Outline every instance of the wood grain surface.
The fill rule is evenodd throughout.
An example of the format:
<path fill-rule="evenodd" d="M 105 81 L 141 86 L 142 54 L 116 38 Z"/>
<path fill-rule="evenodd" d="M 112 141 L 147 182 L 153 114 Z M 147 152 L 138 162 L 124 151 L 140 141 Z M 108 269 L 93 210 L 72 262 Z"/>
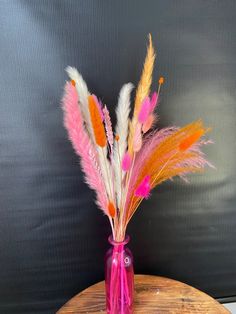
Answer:
<path fill-rule="evenodd" d="M 188 285 L 174 280 L 162 277 L 142 275 L 135 275 L 135 290 L 134 313 L 153 314 L 165 314 L 180 314 L 192 313 L 213 314 L 225 314 L 230 312 L 215 300 L 206 294 Z M 96 284 L 86 289 L 74 297 L 63 306 L 56 314 L 62 314 L 105 313 L 105 298 L 104 281 Z"/>

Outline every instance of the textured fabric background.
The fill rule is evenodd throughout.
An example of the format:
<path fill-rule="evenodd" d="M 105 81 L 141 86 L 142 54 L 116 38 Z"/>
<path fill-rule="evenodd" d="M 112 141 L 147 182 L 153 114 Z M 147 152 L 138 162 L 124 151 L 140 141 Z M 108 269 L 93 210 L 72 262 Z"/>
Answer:
<path fill-rule="evenodd" d="M 67 65 L 76 66 L 85 78 L 91 91 L 97 93 L 114 113 L 119 91 L 123 83 L 131 81 L 137 85 L 146 51 L 147 34 L 151 31 L 157 52 L 157 64 L 154 75 L 153 89 L 160 75 L 167 77 L 163 90 L 159 110 L 161 127 L 172 124 L 182 125 L 200 117 L 214 129 L 210 136 L 216 143 L 205 150 L 217 169 L 191 177 L 191 184 L 187 185 L 176 179 L 174 183 L 166 183 L 154 191 L 151 199 L 143 204 L 130 225 L 131 240 L 130 245 L 134 255 L 136 272 L 168 276 L 186 282 L 216 297 L 236 296 L 236 168 L 235 164 L 236 148 L 236 84 L 236 1 L 154 0 L 85 1 L 59 0 L 0 0 L 0 271 L 0 314 L 52 314 L 68 299 L 91 284 L 103 279 L 103 257 L 107 246 L 107 237 L 110 231 L 107 219 L 99 212 L 93 202 L 94 196 L 84 183 L 78 160 L 73 151 L 63 127 L 60 102 L 66 77 L 64 70 Z"/>

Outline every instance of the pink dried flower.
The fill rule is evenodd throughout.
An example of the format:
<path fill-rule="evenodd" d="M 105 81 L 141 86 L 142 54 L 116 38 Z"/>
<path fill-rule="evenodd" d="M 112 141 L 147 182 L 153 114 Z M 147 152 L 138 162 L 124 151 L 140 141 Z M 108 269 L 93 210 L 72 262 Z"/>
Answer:
<path fill-rule="evenodd" d="M 143 198 L 147 199 L 150 195 L 151 186 L 150 183 L 150 175 L 146 175 L 148 176 L 145 176 L 143 180 L 142 180 L 140 184 L 135 191 L 135 196 L 143 197 Z"/>

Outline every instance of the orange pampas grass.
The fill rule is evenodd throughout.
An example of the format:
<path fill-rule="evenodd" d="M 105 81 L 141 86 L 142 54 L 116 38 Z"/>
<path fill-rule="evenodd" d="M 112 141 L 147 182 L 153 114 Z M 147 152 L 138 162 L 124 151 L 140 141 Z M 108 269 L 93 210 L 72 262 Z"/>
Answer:
<path fill-rule="evenodd" d="M 193 134 L 183 140 L 179 145 L 179 149 L 180 151 L 184 151 L 188 149 L 190 147 L 205 133 L 204 129 L 200 129 L 198 130 Z"/>
<path fill-rule="evenodd" d="M 151 180 L 151 189 L 162 182 L 175 176 L 181 176 L 187 173 L 191 173 L 202 171 L 204 165 L 208 164 L 205 160 L 197 147 L 193 146 L 209 129 L 205 129 L 200 119 L 180 129 L 174 129 L 165 137 L 155 145 L 155 137 L 159 136 L 158 131 L 149 139 L 141 150 L 136 159 L 136 164 L 133 171 L 131 179 L 132 185 L 127 196 L 126 205 L 128 215 L 126 218 L 128 221 L 136 209 L 141 199 L 135 193 L 135 191 L 147 174 L 150 174 Z M 144 152 L 149 148 L 149 154 Z M 150 149 L 151 145 L 153 145 L 153 149 Z M 146 158 L 141 157 L 146 155 Z"/>
<path fill-rule="evenodd" d="M 192 158 L 196 155 L 196 151 L 187 151 L 187 144 L 189 149 L 200 137 L 206 133 L 208 129 L 204 128 L 202 124 L 201 120 L 192 123 L 186 126 L 175 131 L 170 135 L 161 141 L 151 152 L 150 156 L 148 156 L 144 163 L 140 172 L 140 181 L 148 171 L 151 174 L 153 187 L 160 182 L 164 178 L 170 178 L 173 174 L 177 175 L 182 173 L 182 167 L 174 167 L 174 165 L 180 165 L 185 159 Z M 165 164 L 165 167 L 160 174 L 159 172 Z M 186 148 L 185 150 L 179 148 Z M 158 178 L 156 175 L 159 173 Z M 166 165 L 167 161 L 169 163 Z"/>
<path fill-rule="evenodd" d="M 88 96 L 89 109 L 91 120 L 95 138 L 97 145 L 101 147 L 105 147 L 107 143 L 107 140 L 105 130 L 103 123 L 101 119 L 101 116 L 95 100 L 93 95 L 89 95 L 91 96 Z"/>

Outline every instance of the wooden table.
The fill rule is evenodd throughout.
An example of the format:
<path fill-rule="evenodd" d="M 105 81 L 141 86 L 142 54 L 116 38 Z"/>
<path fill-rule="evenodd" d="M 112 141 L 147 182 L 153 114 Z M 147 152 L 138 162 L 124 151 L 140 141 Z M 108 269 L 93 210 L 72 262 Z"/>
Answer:
<path fill-rule="evenodd" d="M 169 314 L 189 314 L 193 313 L 212 314 L 225 314 L 230 312 L 220 304 L 212 298 L 204 293 L 192 287 L 180 282 L 170 279 L 162 277 L 142 275 L 135 275 L 135 290 L 134 313 L 153 314 Z M 86 289 L 74 297 L 63 306 L 56 314 L 65 314 L 106 313 L 105 308 L 105 302 L 104 281 L 96 284 Z"/>

